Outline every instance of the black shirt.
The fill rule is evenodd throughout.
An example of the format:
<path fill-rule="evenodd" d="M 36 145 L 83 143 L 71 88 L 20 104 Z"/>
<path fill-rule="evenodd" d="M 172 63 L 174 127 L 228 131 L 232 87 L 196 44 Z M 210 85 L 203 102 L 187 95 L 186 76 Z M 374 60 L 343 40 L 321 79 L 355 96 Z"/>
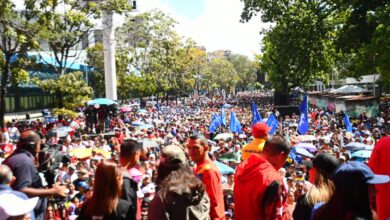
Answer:
<path fill-rule="evenodd" d="M 129 203 L 125 200 L 119 199 L 118 204 L 116 208 L 111 214 L 102 216 L 91 216 L 86 213 L 86 207 L 88 203 L 88 200 L 82 207 L 80 213 L 77 219 L 80 220 L 91 220 L 95 219 L 108 220 L 127 220 L 132 219 L 131 216 L 131 212 Z"/>
<path fill-rule="evenodd" d="M 306 198 L 306 194 L 304 195 L 303 195 L 299 198 L 298 199 L 293 213 L 293 217 L 294 219 L 305 220 L 310 220 L 311 218 L 311 214 L 313 207 L 308 203 Z"/>
<path fill-rule="evenodd" d="M 127 201 L 128 202 L 129 202 L 130 209 L 129 207 L 130 215 L 130 216 L 129 220 L 134 220 L 136 219 L 137 209 L 137 194 L 136 194 L 138 186 L 136 182 L 131 179 L 127 173 L 128 172 L 123 172 L 122 175 L 123 175 L 122 194 L 122 199 Z"/>

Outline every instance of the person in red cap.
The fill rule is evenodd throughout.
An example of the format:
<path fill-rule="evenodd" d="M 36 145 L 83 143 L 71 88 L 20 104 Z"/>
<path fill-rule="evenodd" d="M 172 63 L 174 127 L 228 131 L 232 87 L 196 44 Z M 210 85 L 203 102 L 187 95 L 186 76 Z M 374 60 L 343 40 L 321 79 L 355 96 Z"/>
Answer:
<path fill-rule="evenodd" d="M 372 153 L 368 164 L 371 169 L 375 174 L 379 174 L 386 175 L 390 176 L 390 166 L 389 162 L 390 158 L 390 137 L 382 137 L 375 146 Z M 375 185 L 376 193 L 376 209 L 378 217 L 378 220 L 382 220 L 389 219 L 390 217 L 390 182 L 385 184 L 379 184 Z"/>
<path fill-rule="evenodd" d="M 237 220 L 285 220 L 287 213 L 287 203 L 286 205 L 287 193 L 283 181 L 283 177 L 277 172 L 285 163 L 291 148 L 286 140 L 282 136 L 276 135 L 265 142 L 264 148 L 261 154 L 252 154 L 249 158 L 238 165 L 235 172 L 234 201 L 235 210 L 234 219 Z"/>
<path fill-rule="evenodd" d="M 243 161 L 247 159 L 253 153 L 259 154 L 262 152 L 265 142 L 266 141 L 268 137 L 268 133 L 270 129 L 267 125 L 267 124 L 263 122 L 258 122 L 260 123 L 255 124 L 252 128 L 253 141 L 242 147 L 242 159 Z"/>

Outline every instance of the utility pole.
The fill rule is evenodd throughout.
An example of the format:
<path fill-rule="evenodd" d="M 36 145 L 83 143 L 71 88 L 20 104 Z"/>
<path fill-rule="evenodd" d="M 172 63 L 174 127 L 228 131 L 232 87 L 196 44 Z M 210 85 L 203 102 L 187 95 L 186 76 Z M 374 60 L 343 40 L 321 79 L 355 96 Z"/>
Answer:
<path fill-rule="evenodd" d="M 105 88 L 106 98 L 114 100 L 117 100 L 117 88 L 116 75 L 115 52 L 115 35 L 113 23 L 113 11 L 103 11 L 103 42 L 104 60 L 105 82 Z"/>
<path fill-rule="evenodd" d="M 103 43 L 104 61 L 105 83 L 105 88 L 106 98 L 114 100 L 117 100 L 117 81 L 116 74 L 115 51 L 115 30 L 113 18 L 113 11 L 103 11 L 102 24 L 103 22 Z M 137 5 L 136 0 L 129 0 L 129 3 L 132 7 L 132 11 L 137 10 Z"/>
<path fill-rule="evenodd" d="M 373 69 L 374 67 L 373 76 L 373 91 L 372 89 L 373 93 L 373 97 L 376 97 L 376 91 L 375 93 L 376 88 L 375 90 L 376 84 L 376 65 L 375 67 L 376 57 L 377 53 L 374 53 L 373 62 Z"/>

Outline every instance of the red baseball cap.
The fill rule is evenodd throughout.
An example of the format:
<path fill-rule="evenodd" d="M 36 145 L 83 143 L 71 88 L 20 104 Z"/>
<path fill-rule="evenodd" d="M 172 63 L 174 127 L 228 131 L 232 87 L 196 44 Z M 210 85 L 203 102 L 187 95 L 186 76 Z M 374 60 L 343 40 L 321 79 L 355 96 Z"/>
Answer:
<path fill-rule="evenodd" d="M 259 122 L 252 126 L 252 134 L 255 138 L 266 137 L 271 128 L 267 126 L 267 124 L 263 122 Z"/>

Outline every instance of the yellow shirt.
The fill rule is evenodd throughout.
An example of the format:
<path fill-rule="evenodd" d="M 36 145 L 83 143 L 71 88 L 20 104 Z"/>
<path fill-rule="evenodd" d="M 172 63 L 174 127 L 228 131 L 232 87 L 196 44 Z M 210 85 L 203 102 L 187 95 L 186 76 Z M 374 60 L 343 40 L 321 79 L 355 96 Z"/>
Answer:
<path fill-rule="evenodd" d="M 252 153 L 256 153 L 258 154 L 262 152 L 266 139 L 254 138 L 254 140 L 246 145 L 242 147 L 242 160 L 246 160 Z"/>

